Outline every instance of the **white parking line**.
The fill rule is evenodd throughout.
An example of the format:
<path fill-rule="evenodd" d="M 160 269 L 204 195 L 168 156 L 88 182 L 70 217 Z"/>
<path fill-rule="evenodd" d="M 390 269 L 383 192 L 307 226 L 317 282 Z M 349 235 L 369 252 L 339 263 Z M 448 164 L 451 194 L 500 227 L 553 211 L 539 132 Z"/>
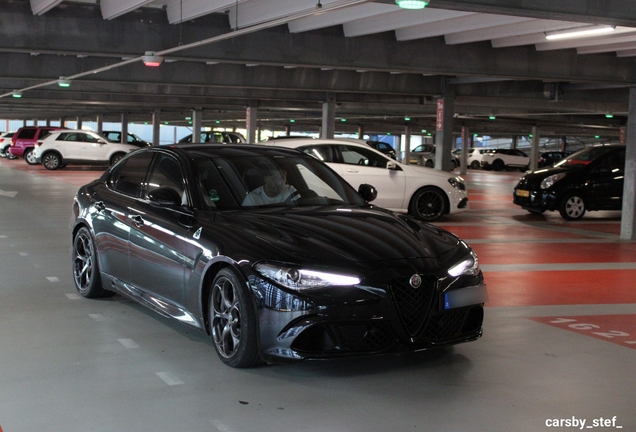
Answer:
<path fill-rule="evenodd" d="M 171 386 L 176 385 L 181 385 L 185 383 L 182 381 L 175 375 L 170 372 L 157 372 L 156 375 L 160 377 L 165 383 Z"/>
<path fill-rule="evenodd" d="M 27 252 L 19 252 L 19 255 L 24 257 L 29 256 L 29 253 Z"/>
<path fill-rule="evenodd" d="M 93 319 L 98 322 L 105 321 L 106 321 L 106 319 L 103 315 L 99 314 L 89 314 L 89 316 Z"/>
<path fill-rule="evenodd" d="M 118 340 L 124 347 L 133 349 L 134 348 L 139 348 L 139 345 L 136 343 L 131 339 L 118 339 Z"/>
<path fill-rule="evenodd" d="M 47 277 L 47 280 L 50 280 L 48 281 L 52 283 L 59 282 L 60 282 L 59 278 L 55 277 Z"/>
<path fill-rule="evenodd" d="M 77 294 L 73 293 L 72 293 L 68 293 L 64 295 L 71 300 L 78 300 L 82 298 Z"/>

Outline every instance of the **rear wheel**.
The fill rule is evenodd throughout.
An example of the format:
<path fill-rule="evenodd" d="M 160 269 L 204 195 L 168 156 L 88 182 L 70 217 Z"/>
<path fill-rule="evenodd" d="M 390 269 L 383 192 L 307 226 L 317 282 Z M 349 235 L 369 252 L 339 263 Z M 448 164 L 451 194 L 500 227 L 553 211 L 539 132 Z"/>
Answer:
<path fill-rule="evenodd" d="M 241 368 L 255 366 L 262 363 L 258 348 L 258 330 L 256 314 L 245 282 L 231 268 L 224 268 L 218 273 L 213 282 L 209 302 L 209 320 L 211 333 L 215 348 L 222 362 L 232 367 Z"/>
<path fill-rule="evenodd" d="M 496 159 L 498 160 L 493 161 L 492 166 L 493 170 L 498 171 L 502 171 L 505 167 L 505 163 L 500 159 Z"/>
<path fill-rule="evenodd" d="M 434 166 L 434 162 L 432 160 L 428 159 L 425 163 L 425 167 L 433 168 Z"/>
<path fill-rule="evenodd" d="M 26 150 L 25 149 L 24 156 L 23 154 L 24 159 L 28 164 L 33 165 L 37 164 L 37 162 L 34 154 L 33 153 L 33 149 L 31 148 Z"/>
<path fill-rule="evenodd" d="M 46 169 L 51 170 L 55 170 L 59 168 L 61 168 L 62 164 L 61 162 L 61 158 L 58 154 L 54 153 L 48 153 L 44 155 L 42 159 L 42 163 Z"/>
<path fill-rule="evenodd" d="M 125 155 L 126 154 L 120 153 L 113 155 L 110 162 L 111 164 L 112 165 L 113 165 L 120 161 Z"/>
<path fill-rule="evenodd" d="M 473 161 L 472 163 L 471 161 L 470 168 L 475 169 L 479 169 L 481 165 L 480 166 L 480 162 L 476 161 Z"/>
<path fill-rule="evenodd" d="M 585 201 L 582 195 L 578 192 L 572 192 L 565 196 L 561 201 L 559 207 L 559 211 L 562 217 L 567 220 L 576 220 L 582 218 L 586 211 L 586 206 Z"/>
<path fill-rule="evenodd" d="M 442 190 L 433 187 L 424 187 L 415 194 L 411 202 L 410 210 L 410 214 L 419 219 L 429 222 L 437 220 L 447 213 L 447 205 L 446 198 Z"/>

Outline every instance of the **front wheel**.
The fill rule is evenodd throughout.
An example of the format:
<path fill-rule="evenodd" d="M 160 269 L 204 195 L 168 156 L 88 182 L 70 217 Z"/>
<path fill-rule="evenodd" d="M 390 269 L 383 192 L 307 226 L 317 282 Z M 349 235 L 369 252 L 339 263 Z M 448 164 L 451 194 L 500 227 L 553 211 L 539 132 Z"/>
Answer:
<path fill-rule="evenodd" d="M 36 165 L 37 163 L 37 161 L 34 154 L 33 153 L 33 149 L 31 148 L 26 150 L 25 151 L 23 156 L 25 161 L 30 165 Z"/>
<path fill-rule="evenodd" d="M 211 333 L 215 348 L 222 362 L 231 367 L 240 368 L 255 366 L 262 363 L 258 348 L 258 330 L 256 314 L 252 304 L 249 291 L 244 281 L 231 268 L 224 268 L 218 273 L 213 282 L 209 302 L 209 320 Z"/>
<path fill-rule="evenodd" d="M 113 155 L 110 162 L 112 166 L 113 165 L 114 165 L 122 159 L 125 155 L 126 154 L 119 153 L 114 155 Z"/>
<path fill-rule="evenodd" d="M 493 170 L 497 171 L 501 171 L 505 168 L 505 164 L 503 160 L 500 159 L 496 159 L 498 160 L 493 161 L 492 166 Z"/>
<path fill-rule="evenodd" d="M 582 218 L 586 211 L 586 206 L 585 201 L 581 194 L 577 192 L 572 192 L 565 196 L 561 201 L 559 207 L 559 211 L 562 217 L 567 220 L 576 220 Z"/>
<path fill-rule="evenodd" d="M 54 153 L 49 153 L 44 155 L 42 159 L 42 163 L 46 169 L 51 170 L 56 170 L 62 166 L 61 160 L 60 156 Z"/>
<path fill-rule="evenodd" d="M 417 192 L 411 201 L 410 212 L 413 216 L 424 221 L 429 222 L 435 221 L 442 217 L 447 211 L 447 204 L 444 192 L 434 187 L 424 187 Z"/>
<path fill-rule="evenodd" d="M 100 276 L 96 249 L 92 234 L 86 227 L 82 227 L 78 231 L 74 238 L 72 255 L 73 275 L 74 280 L 78 293 L 84 297 L 89 298 L 97 298 L 112 295 L 112 292 L 103 289 Z"/>
<path fill-rule="evenodd" d="M 474 161 L 470 163 L 470 168 L 475 169 L 479 169 L 481 165 L 479 161 Z"/>
<path fill-rule="evenodd" d="M 425 167 L 432 168 L 434 167 L 434 162 L 430 159 L 428 159 L 425 163 Z"/>

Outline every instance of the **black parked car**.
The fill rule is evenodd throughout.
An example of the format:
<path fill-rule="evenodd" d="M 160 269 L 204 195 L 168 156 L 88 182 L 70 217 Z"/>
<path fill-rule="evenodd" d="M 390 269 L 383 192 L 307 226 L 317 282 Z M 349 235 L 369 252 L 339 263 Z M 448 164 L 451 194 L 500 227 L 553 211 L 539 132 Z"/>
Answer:
<path fill-rule="evenodd" d="M 381 152 L 389 157 L 393 159 L 396 159 L 396 152 L 394 148 L 389 144 L 384 142 L 371 140 L 367 140 L 366 143 L 373 148 Z"/>
<path fill-rule="evenodd" d="M 556 163 L 561 160 L 565 157 L 571 154 L 571 152 L 555 151 L 550 151 L 546 152 L 539 153 L 538 162 L 538 167 L 540 168 L 549 166 L 553 166 Z"/>
<path fill-rule="evenodd" d="M 558 210 L 564 219 L 573 220 L 581 218 L 586 211 L 599 210 L 618 210 L 622 209 L 623 183 L 625 163 L 625 145 L 611 145 L 599 147 L 589 147 L 572 154 L 550 168 L 537 170 L 523 176 L 514 190 L 513 202 L 532 213 L 540 214 L 547 210 Z"/>
<path fill-rule="evenodd" d="M 83 297 L 100 297 L 117 292 L 202 331 L 208 332 L 222 361 L 233 367 L 247 367 L 262 363 L 416 350 L 475 340 L 481 336 L 486 286 L 475 254 L 468 245 L 449 232 L 408 217 L 369 205 L 375 191 L 370 185 L 362 185 L 359 193 L 322 162 L 295 150 L 261 146 L 196 144 L 145 148 L 128 155 L 98 179 L 80 188 L 73 204 L 72 264 L 76 288 Z"/>

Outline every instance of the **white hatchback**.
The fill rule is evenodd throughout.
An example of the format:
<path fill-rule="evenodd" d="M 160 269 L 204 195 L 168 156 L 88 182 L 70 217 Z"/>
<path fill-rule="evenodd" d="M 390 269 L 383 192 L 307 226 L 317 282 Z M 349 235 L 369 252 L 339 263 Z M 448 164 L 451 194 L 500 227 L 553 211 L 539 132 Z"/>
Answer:
<path fill-rule="evenodd" d="M 283 140 L 270 140 L 262 144 L 298 149 L 321 160 L 337 172 L 356 189 L 362 184 L 367 183 L 375 187 L 378 193 L 374 204 L 398 212 L 408 213 L 424 221 L 432 222 L 447 214 L 459 213 L 468 209 L 468 196 L 464 179 L 445 172 L 419 166 L 403 164 L 387 157 L 369 146 L 363 140 L 337 139 L 285 139 Z"/>
<path fill-rule="evenodd" d="M 139 148 L 138 146 L 127 144 L 113 143 L 106 138 L 94 132 L 81 130 L 58 130 L 50 133 L 43 139 L 36 142 L 33 152 L 36 162 L 43 164 L 46 169 L 53 170 L 64 167 L 68 164 L 99 165 L 113 165 L 128 153 Z"/>

